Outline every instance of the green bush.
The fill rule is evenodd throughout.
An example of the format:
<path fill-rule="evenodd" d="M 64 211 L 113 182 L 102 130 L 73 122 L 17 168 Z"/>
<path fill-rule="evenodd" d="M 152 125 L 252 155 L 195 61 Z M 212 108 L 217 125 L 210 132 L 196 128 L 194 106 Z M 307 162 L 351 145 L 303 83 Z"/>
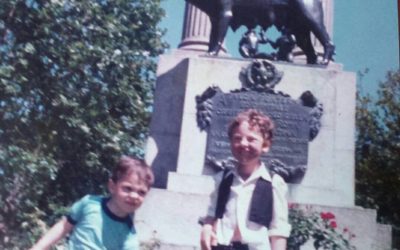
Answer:
<path fill-rule="evenodd" d="M 149 123 L 155 78 L 156 58 L 167 47 L 161 40 L 163 32 L 156 27 L 164 13 L 158 0 L 123 0 L 119 1 L 97 0 L 66 0 L 62 1 L 44 0 L 10 0 L 0 2 L 0 200 L 0 249 L 26 249 L 35 240 L 47 224 L 52 224 L 72 202 L 87 193 L 104 193 L 104 186 L 108 177 L 108 171 L 122 154 L 142 156 Z"/>
<path fill-rule="evenodd" d="M 346 228 L 339 230 L 333 213 L 329 212 L 315 212 L 312 208 L 308 207 L 303 208 L 297 205 L 291 205 L 289 212 L 289 220 L 292 227 L 291 235 L 288 240 L 288 250 L 297 250 L 309 240 L 313 242 L 315 249 L 334 250 L 355 250 L 355 247 L 351 245 L 351 239 L 356 236 Z"/>

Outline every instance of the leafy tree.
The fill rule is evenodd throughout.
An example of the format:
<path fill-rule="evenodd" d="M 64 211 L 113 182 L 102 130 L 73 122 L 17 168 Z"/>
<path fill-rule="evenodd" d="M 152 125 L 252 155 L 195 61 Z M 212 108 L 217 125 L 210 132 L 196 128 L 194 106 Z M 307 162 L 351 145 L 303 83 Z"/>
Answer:
<path fill-rule="evenodd" d="M 395 71 L 389 71 L 385 81 L 380 83 L 377 98 L 376 100 L 370 96 L 366 96 L 358 95 L 357 118 L 357 128 L 358 130 L 356 148 L 356 190 L 357 198 L 356 203 L 365 207 L 378 209 L 378 219 L 380 222 L 393 224 L 396 233 L 400 234 L 400 135 L 400 70 Z M 395 244 L 400 247 L 400 241 Z"/>
<path fill-rule="evenodd" d="M 98 193 L 104 191 L 102 187 L 107 178 L 107 171 L 121 154 L 141 155 L 151 112 L 152 93 L 155 76 L 155 58 L 167 47 L 161 39 L 163 32 L 156 27 L 164 13 L 158 0 L 1 0 L 0 5 L 0 222 L 0 249 L 23 249 L 30 245 L 40 225 L 44 225 L 42 218 L 52 218 L 62 212 L 63 207 L 85 194 L 91 192 Z"/>

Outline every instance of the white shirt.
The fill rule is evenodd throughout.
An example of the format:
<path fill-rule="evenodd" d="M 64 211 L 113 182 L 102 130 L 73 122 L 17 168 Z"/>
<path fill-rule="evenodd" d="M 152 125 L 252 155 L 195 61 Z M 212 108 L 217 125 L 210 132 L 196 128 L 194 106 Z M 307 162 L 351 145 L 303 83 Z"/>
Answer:
<path fill-rule="evenodd" d="M 225 210 L 223 218 L 217 220 L 216 229 L 218 244 L 229 245 L 233 236 L 236 225 L 238 225 L 242 238 L 241 242 L 249 245 L 250 250 L 270 250 L 269 236 L 276 236 L 289 237 L 291 228 L 288 222 L 288 206 L 286 197 L 287 193 L 287 186 L 284 180 L 279 175 L 274 174 L 272 180 L 270 175 L 264 164 L 257 168 L 248 179 L 244 180 L 237 174 L 236 170 L 232 170 L 234 177 L 229 198 Z M 270 229 L 260 224 L 249 221 L 248 217 L 249 213 L 252 195 L 257 181 L 260 177 L 272 183 L 273 201 L 273 211 L 272 220 L 270 225 Z M 218 193 L 218 188 L 221 181 L 223 173 L 216 174 L 216 189 L 211 195 L 210 205 L 208 211 L 208 216 L 214 217 L 215 213 Z"/>

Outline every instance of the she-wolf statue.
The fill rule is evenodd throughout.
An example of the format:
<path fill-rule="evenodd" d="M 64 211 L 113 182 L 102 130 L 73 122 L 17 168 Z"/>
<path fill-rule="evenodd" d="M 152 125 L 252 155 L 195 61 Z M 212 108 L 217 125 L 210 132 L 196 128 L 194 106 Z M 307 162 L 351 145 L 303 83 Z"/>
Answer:
<path fill-rule="evenodd" d="M 310 34 L 312 32 L 322 45 L 324 49 L 322 64 L 328 64 L 332 59 L 335 52 L 335 48 L 328 34 L 323 21 L 323 10 L 321 0 L 185 0 L 204 12 L 209 16 L 211 23 L 211 30 L 208 53 L 211 55 L 217 55 L 220 50 L 229 26 L 235 31 L 241 25 L 247 26 L 248 29 L 253 29 L 259 24 L 265 31 L 274 24 L 280 31 L 284 29 L 295 36 L 297 45 L 300 47 L 307 57 L 307 63 L 312 64 L 317 64 L 317 55 L 312 44 Z"/>

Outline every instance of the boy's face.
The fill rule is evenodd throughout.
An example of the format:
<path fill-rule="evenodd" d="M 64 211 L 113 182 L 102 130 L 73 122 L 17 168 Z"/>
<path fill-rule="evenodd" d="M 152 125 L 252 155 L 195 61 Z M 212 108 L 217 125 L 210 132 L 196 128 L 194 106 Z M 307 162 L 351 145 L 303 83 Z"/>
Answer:
<path fill-rule="evenodd" d="M 124 217 L 132 213 L 143 203 L 145 195 L 146 195 L 149 189 L 139 178 L 136 173 L 131 173 L 133 174 L 126 175 L 116 182 L 109 180 L 108 187 L 111 197 L 109 202 L 109 206 L 110 210 L 118 216 Z"/>
<path fill-rule="evenodd" d="M 270 141 L 264 139 L 258 128 L 259 127 L 255 127 L 251 128 L 248 122 L 246 121 L 240 123 L 233 131 L 231 139 L 231 149 L 232 153 L 235 158 L 239 163 L 239 167 L 247 167 L 245 166 L 253 167 L 257 167 L 260 162 L 260 158 L 263 153 L 268 152 L 270 145 Z M 249 170 L 255 170 L 250 168 Z"/>

